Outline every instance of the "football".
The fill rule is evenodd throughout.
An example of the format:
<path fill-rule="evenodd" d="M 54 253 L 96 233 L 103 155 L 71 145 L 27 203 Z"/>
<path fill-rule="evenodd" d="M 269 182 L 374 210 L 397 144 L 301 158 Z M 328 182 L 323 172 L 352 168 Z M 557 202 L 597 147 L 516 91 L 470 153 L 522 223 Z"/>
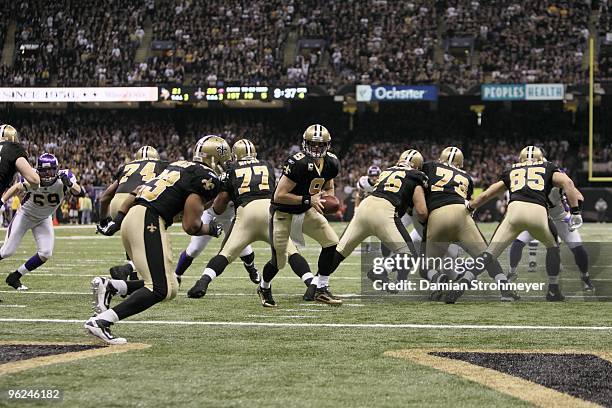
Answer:
<path fill-rule="evenodd" d="M 334 196 L 330 195 L 328 196 L 324 196 L 321 201 L 323 205 L 323 210 L 324 214 L 332 214 L 336 213 L 339 209 L 340 205 L 339 200 Z"/>

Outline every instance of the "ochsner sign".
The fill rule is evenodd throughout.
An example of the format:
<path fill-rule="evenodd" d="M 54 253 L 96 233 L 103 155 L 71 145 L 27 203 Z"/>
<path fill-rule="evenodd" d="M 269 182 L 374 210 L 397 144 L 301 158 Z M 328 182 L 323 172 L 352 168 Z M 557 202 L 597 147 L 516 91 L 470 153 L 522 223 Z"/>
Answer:
<path fill-rule="evenodd" d="M 481 99 L 487 101 L 501 101 L 524 100 L 564 100 L 565 88 L 563 84 L 487 84 L 481 86 Z"/>
<path fill-rule="evenodd" d="M 356 96 L 357 102 L 384 101 L 435 101 L 438 97 L 438 88 L 435 86 L 423 86 L 401 85 L 396 86 L 388 85 L 357 85 L 356 90 Z"/>

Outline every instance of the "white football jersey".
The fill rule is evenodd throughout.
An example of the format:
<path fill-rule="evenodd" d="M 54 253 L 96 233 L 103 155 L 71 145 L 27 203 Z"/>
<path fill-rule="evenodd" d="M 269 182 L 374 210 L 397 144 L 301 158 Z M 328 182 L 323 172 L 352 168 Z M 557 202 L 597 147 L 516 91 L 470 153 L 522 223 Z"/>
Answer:
<path fill-rule="evenodd" d="M 27 192 L 20 210 L 26 217 L 32 220 L 39 221 L 43 220 L 51 216 L 62 202 L 68 189 L 64 185 L 59 177 L 51 186 L 41 186 L 38 190 Z M 77 183 L 76 177 L 68 170 L 61 170 L 62 173 L 67 173 L 70 179 L 73 183 Z"/>
<path fill-rule="evenodd" d="M 358 190 L 363 194 L 367 196 L 367 195 L 371 194 L 374 190 L 374 185 L 370 183 L 368 176 L 361 176 L 358 181 L 357 186 Z"/>
<path fill-rule="evenodd" d="M 559 187 L 553 187 L 550 192 L 548 198 L 552 206 L 549 210 L 549 214 L 551 218 L 555 221 L 563 221 L 568 216 L 568 212 L 569 208 L 567 206 L 565 195 Z"/>

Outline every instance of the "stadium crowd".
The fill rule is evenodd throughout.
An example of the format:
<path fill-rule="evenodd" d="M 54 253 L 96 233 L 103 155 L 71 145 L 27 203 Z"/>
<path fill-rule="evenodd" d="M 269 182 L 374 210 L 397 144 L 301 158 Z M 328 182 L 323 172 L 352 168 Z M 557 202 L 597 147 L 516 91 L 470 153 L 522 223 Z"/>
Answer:
<path fill-rule="evenodd" d="M 248 83 L 321 85 L 332 89 L 355 83 L 441 83 L 466 89 L 483 81 L 508 82 L 548 82 L 579 83 L 584 81 L 584 58 L 591 9 L 586 2 L 536 0 L 528 2 L 463 0 L 434 1 L 428 0 L 393 1 L 387 0 L 311 0 L 299 2 L 283 0 L 245 2 L 238 0 L 197 2 L 190 0 L 137 0 L 127 3 L 120 1 L 25 0 L 11 3 L 3 9 L 0 24 L 0 46 L 7 32 L 9 19 L 16 22 L 16 57 L 13 66 L 0 66 L 0 81 L 5 85 L 24 86 L 55 84 L 60 86 L 129 85 L 163 83 L 181 83 L 189 79 L 193 84 Z M 320 39 L 320 49 L 298 50 L 294 63 L 284 61 L 287 38 L 294 32 L 298 39 Z M 136 62 L 136 52 L 142 41 L 149 26 L 155 48 L 146 50 L 148 58 Z M 467 53 L 453 53 L 447 47 L 449 40 L 458 37 L 470 38 L 471 44 Z M 610 31 L 607 2 L 603 2 L 598 28 L 603 33 Z"/>
<path fill-rule="evenodd" d="M 157 148 L 163 159 L 172 160 L 191 156 L 191 149 L 197 139 L 207 134 L 218 134 L 231 144 L 241 138 L 248 138 L 256 144 L 260 158 L 268 160 L 279 170 L 288 155 L 299 150 L 301 134 L 311 119 L 308 114 L 277 112 L 264 114 L 246 110 L 238 114 L 226 111 L 198 114 L 161 112 L 157 111 L 92 111 L 82 110 L 55 114 L 37 111 L 31 112 L 17 112 L 10 122 L 18 128 L 32 158 L 44 152 L 50 152 L 58 156 L 62 167 L 70 168 L 79 177 L 86 188 L 109 185 L 120 164 L 130 160 L 134 151 L 142 145 L 148 144 Z M 409 147 L 419 149 L 426 159 L 436 158 L 446 145 L 459 143 L 466 156 L 466 167 L 473 176 L 477 186 L 485 187 L 495 181 L 503 168 L 526 143 L 535 141 L 544 147 L 549 158 L 562 164 L 573 172 L 580 168 L 586 156 L 586 148 L 582 147 L 578 156 L 574 154 L 574 133 L 560 130 L 564 123 L 543 122 L 543 118 L 525 119 L 524 128 L 535 127 L 536 121 L 545 128 L 549 125 L 551 134 L 541 136 L 535 131 L 508 130 L 510 118 L 501 117 L 489 120 L 489 126 L 480 129 L 468 124 L 473 118 L 469 114 L 455 119 L 443 112 L 437 114 L 424 109 L 398 115 L 395 111 L 356 118 L 358 131 L 349 132 L 344 121 L 332 112 L 318 117 L 331 129 L 334 140 L 332 150 L 342 158 L 351 157 L 343 162 L 343 169 L 337 184 L 341 190 L 344 186 L 354 186 L 358 178 L 373 164 L 383 167 L 392 164 L 402 150 Z M 612 149 L 602 149 L 602 161 L 612 160 Z M 395 121 L 387 121 L 387 115 L 395 117 Z M 457 129 L 467 129 L 459 134 Z"/>

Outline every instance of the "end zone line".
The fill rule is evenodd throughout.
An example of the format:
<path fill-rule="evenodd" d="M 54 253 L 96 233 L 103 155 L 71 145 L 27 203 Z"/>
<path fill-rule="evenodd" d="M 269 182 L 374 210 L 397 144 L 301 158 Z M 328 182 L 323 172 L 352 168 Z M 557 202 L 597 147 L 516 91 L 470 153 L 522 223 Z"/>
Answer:
<path fill-rule="evenodd" d="M 471 329 L 494 330 L 582 330 L 605 331 L 612 330 L 612 326 L 541 326 L 519 325 L 490 325 L 416 324 L 353 323 L 283 323 L 261 322 L 240 322 L 218 321 L 176 321 L 154 320 L 149 321 L 129 320 L 119 322 L 119 324 L 146 325 L 209 326 L 228 326 L 251 327 L 298 327 L 321 328 L 355 328 L 378 329 Z M 10 318 L 0 318 L 0 323 L 30 323 L 83 324 L 86 320 L 70 319 L 32 319 Z"/>

